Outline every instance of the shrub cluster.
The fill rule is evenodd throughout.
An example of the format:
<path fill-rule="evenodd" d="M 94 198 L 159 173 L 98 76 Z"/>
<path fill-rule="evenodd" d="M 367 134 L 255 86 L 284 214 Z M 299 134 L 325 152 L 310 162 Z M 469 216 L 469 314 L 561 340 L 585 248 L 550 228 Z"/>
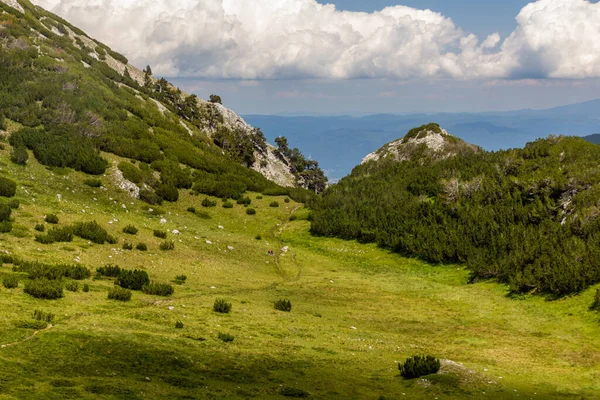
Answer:
<path fill-rule="evenodd" d="M 29 155 L 26 147 L 22 145 L 18 145 L 18 146 L 13 147 L 10 156 L 11 161 L 15 164 L 24 166 L 27 163 Z"/>
<path fill-rule="evenodd" d="M 142 270 L 128 270 L 122 269 L 119 274 L 116 283 L 119 286 L 126 289 L 137 290 L 142 290 L 142 288 L 150 283 L 150 280 L 147 272 Z"/>
<path fill-rule="evenodd" d="M 246 214 L 249 215 L 256 215 L 257 212 L 256 209 L 252 208 L 248 208 L 247 210 L 246 208 Z"/>
<path fill-rule="evenodd" d="M 20 203 L 19 200 L 15 199 L 12 199 L 7 202 L 8 206 L 12 209 L 18 209 L 20 207 Z"/>
<path fill-rule="evenodd" d="M 237 204 L 240 205 L 248 206 L 252 204 L 252 200 L 247 196 L 243 197 L 241 197 L 237 200 Z"/>
<path fill-rule="evenodd" d="M 175 246 L 174 242 L 172 241 L 167 241 L 160 244 L 160 250 L 165 251 L 170 251 L 174 250 Z"/>
<path fill-rule="evenodd" d="M 20 321 L 16 321 L 14 325 L 18 328 L 40 330 L 47 328 L 48 324 L 48 323 L 44 321 L 32 320 L 33 321 L 26 320 L 22 320 Z"/>
<path fill-rule="evenodd" d="M 173 282 L 177 284 L 181 285 L 185 283 L 187 279 L 187 276 L 185 275 L 177 275 L 174 281 Z"/>
<path fill-rule="evenodd" d="M 233 342 L 234 340 L 234 336 L 230 335 L 230 334 L 218 332 L 218 338 L 224 342 L 228 343 L 229 342 Z"/>
<path fill-rule="evenodd" d="M 109 236 L 107 231 L 103 228 L 95 221 L 91 222 L 81 223 L 76 223 L 73 227 L 73 231 L 74 235 L 79 237 L 83 239 L 89 240 L 97 244 L 103 244 L 106 242 L 114 242 L 114 239 Z"/>
<path fill-rule="evenodd" d="M 19 279 L 18 276 L 14 275 L 8 275 L 3 278 L 3 286 L 8 289 L 18 288 Z"/>
<path fill-rule="evenodd" d="M 276 208 L 280 206 L 278 202 L 276 201 L 274 201 L 270 203 L 270 207 Z"/>
<path fill-rule="evenodd" d="M 163 199 L 159 195 L 152 191 L 147 189 L 142 189 L 139 193 L 139 199 L 151 205 L 160 205 L 163 203 Z"/>
<path fill-rule="evenodd" d="M 101 180 L 99 179 L 89 178 L 84 180 L 84 184 L 90 187 L 97 188 L 99 188 L 103 186 L 103 184 Z"/>
<path fill-rule="evenodd" d="M 57 215 L 53 214 L 47 214 L 44 219 L 45 221 L 46 222 L 50 224 L 57 224 L 59 223 L 59 219 Z"/>
<path fill-rule="evenodd" d="M 275 302 L 274 307 L 277 310 L 286 312 L 290 312 L 292 308 L 292 305 L 290 301 L 285 299 L 280 299 Z"/>
<path fill-rule="evenodd" d="M 16 192 L 17 185 L 16 182 L 10 179 L 3 177 L 0 176 L 0 196 L 5 197 L 11 197 L 15 196 Z"/>
<path fill-rule="evenodd" d="M 45 312 L 40 310 L 35 310 L 32 316 L 34 320 L 48 322 L 46 323 L 51 323 L 54 321 L 55 315 L 49 312 Z"/>
<path fill-rule="evenodd" d="M 36 231 L 40 232 L 44 232 L 45 230 L 45 225 L 43 224 L 36 224 L 34 228 Z"/>
<path fill-rule="evenodd" d="M 136 166 L 129 162 L 121 162 L 118 164 L 118 168 L 122 173 L 124 178 L 127 180 L 136 184 L 142 183 L 142 171 Z"/>
<path fill-rule="evenodd" d="M 167 238 L 167 233 L 166 231 L 158 230 L 154 230 L 154 236 L 158 238 L 165 239 Z"/>
<path fill-rule="evenodd" d="M 401 376 L 408 379 L 418 378 L 419 377 L 437 373 L 440 368 L 440 361 L 431 355 L 423 356 L 416 355 L 407 358 L 404 363 L 399 363 L 398 366 Z"/>
<path fill-rule="evenodd" d="M 108 299 L 112 300 L 125 301 L 130 301 L 132 296 L 132 294 L 131 290 L 126 289 L 116 286 L 109 290 L 108 295 Z"/>
<path fill-rule="evenodd" d="M 144 252 L 148 250 L 148 248 L 147 244 L 143 243 L 139 243 L 136 245 L 136 249 Z"/>
<path fill-rule="evenodd" d="M 24 292 L 36 298 L 41 299 L 58 299 L 63 297 L 63 289 L 62 284 L 60 280 L 50 280 L 45 278 L 36 279 L 30 280 L 25 283 Z"/>
<path fill-rule="evenodd" d="M 9 221 L 1 221 L 0 224 L 0 233 L 7 233 L 12 231 L 12 223 Z"/>
<path fill-rule="evenodd" d="M 72 292 L 78 292 L 79 290 L 79 283 L 75 281 L 68 281 L 65 285 L 65 289 Z"/>
<path fill-rule="evenodd" d="M 225 201 L 222 206 L 223 208 L 230 209 L 234 207 L 234 204 L 230 201 Z"/>
<path fill-rule="evenodd" d="M 0 222 L 9 221 L 10 217 L 11 217 L 12 211 L 11 207 L 7 204 L 3 203 L 0 203 Z"/>
<path fill-rule="evenodd" d="M 232 303 L 225 301 L 227 300 L 221 299 L 216 299 L 213 306 L 213 310 L 218 313 L 221 313 L 226 314 L 230 312 L 232 308 Z"/>
<path fill-rule="evenodd" d="M 65 243 L 68 242 L 72 242 L 73 238 L 73 228 L 69 227 L 63 227 L 61 228 L 53 228 L 49 230 L 47 234 L 41 235 L 43 234 L 36 235 L 35 238 L 36 242 L 43 244 L 51 244 L 57 242 L 61 242 Z"/>
<path fill-rule="evenodd" d="M 208 198 L 204 198 L 201 204 L 202 204 L 203 207 L 207 208 L 212 207 L 216 207 L 217 203 L 218 202 L 214 201 L 207 197 Z"/>
<path fill-rule="evenodd" d="M 127 225 L 127 226 L 123 228 L 123 232 L 127 234 L 134 235 L 135 235 L 138 233 L 138 229 L 135 226 L 131 225 Z"/>
<path fill-rule="evenodd" d="M 13 266 L 13 271 L 18 272 L 23 272 L 28 273 L 30 279 L 39 279 L 58 280 L 62 278 L 68 278 L 76 280 L 83 280 L 88 278 L 91 276 L 91 272 L 84 266 L 77 264 L 55 264 L 57 265 L 46 264 L 39 262 L 19 262 L 21 264 Z"/>
<path fill-rule="evenodd" d="M 161 283 L 153 282 L 143 286 L 142 291 L 146 294 L 160 296 L 169 296 L 174 293 L 174 289 L 172 285 Z"/>
<path fill-rule="evenodd" d="M 133 244 L 126 242 L 125 242 L 122 247 L 124 251 L 125 250 L 133 250 Z"/>

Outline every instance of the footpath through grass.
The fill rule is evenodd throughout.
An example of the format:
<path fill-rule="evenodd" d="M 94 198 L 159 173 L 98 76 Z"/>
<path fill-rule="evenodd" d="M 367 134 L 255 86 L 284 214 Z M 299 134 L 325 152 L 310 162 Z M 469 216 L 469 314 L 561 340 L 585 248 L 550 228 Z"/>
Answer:
<path fill-rule="evenodd" d="M 373 246 L 309 236 L 308 209 L 280 198 L 250 196 L 257 215 L 248 215 L 242 204 L 226 210 L 217 199 L 217 208 L 202 208 L 203 197 L 183 192 L 179 202 L 151 208 L 118 190 L 110 170 L 103 179 L 104 189 L 84 186 L 84 175 L 70 171 L 48 170 L 31 159 L 25 168 L 8 163 L 8 150 L 0 151 L 0 172 L 18 181 L 20 208 L 13 211 L 13 232 L 0 235 L 1 251 L 34 261 L 80 263 L 94 269 L 109 264 L 147 271 L 152 281 L 172 284 L 176 290 L 171 297 L 151 296 L 135 290 L 129 303 L 106 298 L 114 280 L 107 278 L 82 280 L 78 292 L 65 291 L 60 300 L 36 300 L 22 291 L 28 275 L 20 272 L 18 288 L 0 288 L 0 345 L 14 344 L 0 349 L 0 399 L 120 399 L 249 398 L 276 399 L 291 396 L 324 399 L 472 398 L 595 399 L 600 391 L 600 315 L 588 311 L 595 289 L 552 303 L 538 297 L 509 299 L 505 287 L 492 283 L 467 284 L 468 274 L 461 266 L 432 266 L 382 251 Z M 95 220 L 119 241 L 101 246 L 76 237 L 72 243 L 41 244 L 34 241 L 35 228 L 49 212 L 58 214 L 59 226 Z M 407 381 L 398 376 L 397 363 L 415 354 L 431 354 L 443 359 L 441 374 Z M 35 309 L 55 314 L 51 329 L 38 332 L 21 322 L 31 320 Z M 233 304 L 229 314 L 214 313 L 213 304 L 219 297 Z M 276 311 L 273 304 L 282 298 L 291 300 L 292 312 Z M 0 268 L 0 278 L 14 275 L 8 262 Z M 163 241 L 174 241 L 174 251 L 160 251 Z M 122 233 L 127 224 L 139 228 L 136 235 Z M 154 230 L 167 231 L 167 239 L 154 237 Z M 135 250 L 137 243 L 146 243 L 148 251 Z M 183 284 L 172 283 L 181 275 L 188 277 Z M 134 250 L 123 250 L 124 242 L 133 244 Z M 275 199 L 281 207 L 269 207 Z M 86 282 L 90 292 L 80 290 Z"/>

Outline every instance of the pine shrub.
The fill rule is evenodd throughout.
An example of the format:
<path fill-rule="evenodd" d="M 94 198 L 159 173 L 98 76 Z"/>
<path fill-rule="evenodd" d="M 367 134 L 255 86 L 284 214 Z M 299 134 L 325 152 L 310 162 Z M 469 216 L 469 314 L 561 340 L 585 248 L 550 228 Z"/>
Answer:
<path fill-rule="evenodd" d="M 0 222 L 0 233 L 8 233 L 12 231 L 13 226 L 11 222 L 9 221 L 4 221 Z"/>
<path fill-rule="evenodd" d="M 90 291 L 90 289 L 89 284 L 85 283 L 83 286 L 83 292 L 86 293 Z"/>
<path fill-rule="evenodd" d="M 166 231 L 158 230 L 154 230 L 154 236 L 158 238 L 165 239 L 167 238 L 167 233 Z"/>
<path fill-rule="evenodd" d="M 24 166 L 27 163 L 29 155 L 25 146 L 20 145 L 20 146 L 13 147 L 10 156 L 11 161 L 15 164 Z"/>
<path fill-rule="evenodd" d="M 98 179 L 89 178 L 84 180 L 84 184 L 90 187 L 95 188 L 99 188 L 103 186 L 102 180 Z"/>
<path fill-rule="evenodd" d="M 231 201 L 227 201 L 223 203 L 222 207 L 228 209 L 230 209 L 234 207 L 234 205 Z"/>
<path fill-rule="evenodd" d="M 285 203 L 290 203 L 290 198 L 287 198 L 287 196 L 284 200 Z"/>
<path fill-rule="evenodd" d="M 43 224 L 36 224 L 34 228 L 36 231 L 40 232 L 44 232 L 45 230 L 45 225 Z"/>
<path fill-rule="evenodd" d="M 142 288 L 150 283 L 150 280 L 147 272 L 140 270 L 126 270 L 122 269 L 117 279 L 116 284 L 121 287 L 126 289 L 137 290 L 142 290 Z"/>
<path fill-rule="evenodd" d="M 243 197 L 240 197 L 237 201 L 238 206 L 239 205 L 243 205 L 248 206 L 251 204 L 252 204 L 252 200 L 247 196 Z"/>
<path fill-rule="evenodd" d="M 174 250 L 175 246 L 174 242 L 172 241 L 167 241 L 160 244 L 160 250 L 165 251 L 170 251 Z"/>
<path fill-rule="evenodd" d="M 131 225 L 127 225 L 127 226 L 123 228 L 123 232 L 127 234 L 134 235 L 135 235 L 138 233 L 138 229 L 135 226 Z"/>
<path fill-rule="evenodd" d="M 108 299 L 113 300 L 123 301 L 123 302 L 131 300 L 132 294 L 131 290 L 126 289 L 116 286 L 109 290 L 108 295 Z"/>
<path fill-rule="evenodd" d="M 125 250 L 133 250 L 133 244 L 125 242 L 122 247 L 124 251 Z"/>
<path fill-rule="evenodd" d="M 14 275 L 8 275 L 3 278 L 3 286 L 8 289 L 13 289 L 18 287 L 19 280 L 18 276 Z"/>
<path fill-rule="evenodd" d="M 276 201 L 274 201 L 270 203 L 270 207 L 277 208 L 280 206 L 278 202 Z"/>
<path fill-rule="evenodd" d="M 32 329 L 38 331 L 47 328 L 48 324 L 48 323 L 44 321 L 32 320 L 33 321 L 26 320 L 22 320 L 20 321 L 16 321 L 14 325 L 18 328 L 27 329 Z"/>
<path fill-rule="evenodd" d="M 177 321 L 175 325 L 175 328 L 178 329 L 183 329 L 184 327 L 184 326 L 183 322 L 179 321 Z"/>
<path fill-rule="evenodd" d="M 79 290 L 79 286 L 78 282 L 74 281 L 70 281 L 65 284 L 65 289 L 72 292 L 78 292 Z"/>
<path fill-rule="evenodd" d="M 49 312 L 45 312 L 40 310 L 35 310 L 32 316 L 33 319 L 39 321 L 43 321 L 48 323 L 52 323 L 54 321 L 55 315 Z"/>
<path fill-rule="evenodd" d="M 91 276 L 91 272 L 84 266 L 77 264 L 72 265 L 66 264 L 58 264 L 54 265 L 37 262 L 21 262 L 19 266 L 14 266 L 13 269 L 16 272 L 23 272 L 28 273 L 30 279 L 41 279 L 58 280 L 62 278 L 68 278 L 76 280 L 81 280 L 89 278 Z"/>
<path fill-rule="evenodd" d="M 19 200 L 15 199 L 12 199 L 7 202 L 8 206 L 12 209 L 18 209 L 20 207 L 20 203 Z"/>
<path fill-rule="evenodd" d="M 205 211 L 199 211 L 198 213 L 197 211 L 197 216 L 202 219 L 208 220 L 212 218 L 210 214 Z"/>
<path fill-rule="evenodd" d="M 185 283 L 187 279 L 187 276 L 185 275 L 177 275 L 175 278 L 174 283 L 181 285 Z"/>
<path fill-rule="evenodd" d="M 285 386 L 279 390 L 279 394 L 286 397 L 301 398 L 308 398 L 310 395 L 310 393 L 302 389 L 301 389 Z"/>
<path fill-rule="evenodd" d="M 57 224 L 59 223 L 59 219 L 57 215 L 53 214 L 49 214 L 45 216 L 45 222 L 49 223 L 50 224 Z"/>
<path fill-rule="evenodd" d="M 291 312 L 292 306 L 291 302 L 285 299 L 281 299 L 276 301 L 274 305 L 275 309 L 280 311 L 287 312 Z"/>
<path fill-rule="evenodd" d="M 5 221 L 9 221 L 10 218 L 12 213 L 12 210 L 9 205 L 4 203 L 0 203 L 0 222 Z"/>
<path fill-rule="evenodd" d="M 141 290 L 146 294 L 159 296 L 163 296 L 165 297 L 170 296 L 174 293 L 174 289 L 172 285 L 161 283 L 157 283 L 153 282 L 146 285 Z"/>
<path fill-rule="evenodd" d="M 401 376 L 407 379 L 412 379 L 436 373 L 440 370 L 440 361 L 431 355 L 423 356 L 416 355 L 407 358 L 404 363 L 399 363 L 398 366 Z"/>
<path fill-rule="evenodd" d="M 262 200 L 263 198 L 263 196 L 260 196 L 260 195 L 255 198 L 258 200 Z"/>
<path fill-rule="evenodd" d="M 151 205 L 160 205 L 163 203 L 163 199 L 157 194 L 151 190 L 143 189 L 139 191 L 139 199 Z"/>
<path fill-rule="evenodd" d="M 60 280 L 51 280 L 44 278 L 36 279 L 30 280 L 25 283 L 24 292 L 30 295 L 35 298 L 42 299 L 58 299 L 63 297 L 63 289 L 62 284 Z"/>
<path fill-rule="evenodd" d="M 191 213 L 196 213 L 196 209 L 194 207 L 190 207 L 186 210 Z"/>
<path fill-rule="evenodd" d="M 35 238 L 36 242 L 43 244 L 51 244 L 57 242 L 61 242 L 65 243 L 72 242 L 73 238 L 73 229 L 70 227 L 64 227 L 62 228 L 53 228 L 49 230 L 47 234 L 43 235 L 36 235 Z"/>
<path fill-rule="evenodd" d="M 216 299 L 213 306 L 213 310 L 218 313 L 222 313 L 225 314 L 230 313 L 230 312 L 232 308 L 232 303 L 225 301 L 227 300 L 221 299 Z"/>
<path fill-rule="evenodd" d="M 107 231 L 103 228 L 95 221 L 91 222 L 81 223 L 76 223 L 73 227 L 73 231 L 74 235 L 79 237 L 83 239 L 89 240 L 97 244 L 103 244 L 109 241 L 109 236 Z"/>
<path fill-rule="evenodd" d="M 217 203 L 217 202 L 210 199 L 210 198 L 207 198 L 203 199 L 202 203 L 201 203 L 203 207 L 207 208 L 212 207 L 216 207 Z"/>
<path fill-rule="evenodd" d="M 246 208 L 246 214 L 249 215 L 256 215 L 256 209 L 252 208 L 248 208 L 247 210 Z"/>
<path fill-rule="evenodd" d="M 230 335 L 230 334 L 218 332 L 218 338 L 224 342 L 228 343 L 229 342 L 233 342 L 234 340 L 234 336 Z"/>
<path fill-rule="evenodd" d="M 136 245 L 136 249 L 144 252 L 148 250 L 148 248 L 147 244 L 143 243 L 139 243 Z"/>
<path fill-rule="evenodd" d="M 5 197 L 11 197 L 15 196 L 16 192 L 17 185 L 15 181 L 13 181 L 10 179 L 3 177 L 0 176 L 0 196 Z"/>

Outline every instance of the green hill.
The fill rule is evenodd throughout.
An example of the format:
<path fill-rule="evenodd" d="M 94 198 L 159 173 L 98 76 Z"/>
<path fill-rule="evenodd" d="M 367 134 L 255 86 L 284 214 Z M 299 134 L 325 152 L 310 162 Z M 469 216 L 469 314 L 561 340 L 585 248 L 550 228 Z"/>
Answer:
<path fill-rule="evenodd" d="M 127 64 L 132 83 L 124 72 L 124 60 L 79 32 L 76 36 L 88 49 L 82 49 L 71 33 L 79 30 L 23 0 L 0 0 L 0 114 L 4 116 L 0 149 L 0 399 L 272 399 L 295 398 L 334 399 L 439 399 L 520 398 L 569 399 L 594 398 L 599 391 L 600 327 L 596 313 L 588 310 L 595 299 L 595 287 L 551 303 L 538 296 L 508 297 L 506 286 L 485 281 L 468 284 L 470 274 L 461 264 L 434 266 L 387 251 L 373 244 L 311 236 L 310 223 L 323 209 L 311 213 L 312 193 L 276 184 L 265 176 L 284 184 L 285 176 L 305 184 L 321 185 L 316 167 L 280 138 L 277 149 L 258 150 L 260 134 L 218 103 L 197 101 L 198 108 L 216 116 L 183 112 L 177 90 L 149 76 L 153 86 L 146 87 L 143 72 Z M 414 379 L 400 378 L 398 365 L 410 356 L 430 354 L 441 360 L 439 372 Z M 464 149 L 468 157 L 485 157 L 448 138 L 453 157 L 441 156 L 431 166 L 461 159 Z M 255 166 L 244 143 L 250 133 L 255 132 Z M 593 158 L 588 148 L 575 142 L 576 158 Z M 418 194 L 430 185 L 427 175 L 410 189 Z M 4 4 L 23 6 L 23 14 Z M 357 169 L 374 168 L 373 162 Z"/>
<path fill-rule="evenodd" d="M 528 144 L 525 148 L 493 153 L 473 150 L 455 152 L 442 148 L 435 152 L 426 144 L 414 145 L 400 140 L 401 150 L 411 144 L 410 157 L 369 160 L 354 170 L 351 175 L 329 189 L 315 208 L 312 230 L 315 234 L 357 239 L 363 242 L 373 242 L 407 256 L 415 256 L 433 263 L 466 263 L 472 273 L 471 281 L 494 279 L 509 284 L 514 293 L 537 292 L 560 296 L 580 291 L 600 281 L 599 249 L 600 245 L 600 225 L 597 200 L 600 189 L 600 148 L 579 138 L 551 137 Z M 407 140 L 422 132 L 427 131 L 426 126 L 412 130 Z"/>

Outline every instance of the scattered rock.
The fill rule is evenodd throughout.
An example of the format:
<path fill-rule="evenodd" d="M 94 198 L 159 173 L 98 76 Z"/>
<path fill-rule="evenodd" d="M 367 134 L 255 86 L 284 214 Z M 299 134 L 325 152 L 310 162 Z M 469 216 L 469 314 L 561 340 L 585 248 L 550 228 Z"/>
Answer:
<path fill-rule="evenodd" d="M 61 194 L 57 194 L 56 196 L 59 202 L 63 201 L 62 200 L 62 196 Z"/>
<path fill-rule="evenodd" d="M 178 230 L 174 230 L 171 232 L 175 235 L 179 235 L 180 233 L 180 231 Z"/>
<path fill-rule="evenodd" d="M 167 220 L 163 218 L 160 220 L 160 224 L 166 224 L 167 222 Z"/>

